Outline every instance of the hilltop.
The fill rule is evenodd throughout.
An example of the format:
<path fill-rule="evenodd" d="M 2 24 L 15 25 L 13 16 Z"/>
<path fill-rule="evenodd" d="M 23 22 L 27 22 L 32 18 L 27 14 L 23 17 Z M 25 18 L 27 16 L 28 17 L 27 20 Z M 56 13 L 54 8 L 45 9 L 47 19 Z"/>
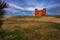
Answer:
<path fill-rule="evenodd" d="M 31 17 L 26 17 L 25 15 L 24 17 L 21 16 L 21 17 L 8 17 L 8 18 L 5 18 L 3 19 L 4 23 L 2 27 L 4 30 L 9 30 L 9 31 L 12 31 L 16 29 L 18 30 L 20 30 L 20 33 L 22 31 L 23 33 L 22 34 L 23 34 L 21 37 L 22 37 L 27 40 L 28 39 L 28 40 L 60 40 L 60 18 L 59 17 L 53 17 L 53 16 L 32 17 L 32 16 Z M 18 35 L 20 35 L 18 34 L 19 32 L 18 31 L 14 31 L 14 33 L 17 33 Z M 24 36 L 23 35 L 24 35 Z M 17 38 L 16 39 L 17 39 Z M 27 38 L 27 39 L 26 38 Z"/>

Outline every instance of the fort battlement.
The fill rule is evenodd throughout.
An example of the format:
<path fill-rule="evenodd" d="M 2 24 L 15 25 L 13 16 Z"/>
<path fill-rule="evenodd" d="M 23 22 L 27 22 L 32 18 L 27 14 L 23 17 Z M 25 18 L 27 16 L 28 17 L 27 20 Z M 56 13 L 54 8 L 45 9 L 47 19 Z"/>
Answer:
<path fill-rule="evenodd" d="M 44 9 L 42 10 L 35 9 L 35 11 L 34 15 L 37 16 L 46 16 L 46 8 L 42 8 Z"/>

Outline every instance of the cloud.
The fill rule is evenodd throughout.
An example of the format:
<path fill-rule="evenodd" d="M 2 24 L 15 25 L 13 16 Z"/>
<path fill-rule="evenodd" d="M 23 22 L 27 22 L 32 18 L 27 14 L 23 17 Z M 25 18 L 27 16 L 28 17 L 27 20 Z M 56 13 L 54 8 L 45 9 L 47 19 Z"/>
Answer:
<path fill-rule="evenodd" d="M 36 3 L 35 9 L 36 7 L 37 9 L 42 10 L 44 8 L 50 9 L 51 8 L 58 6 L 60 6 L 60 4 L 50 4 L 43 2 L 38 3 L 40 2 Z"/>
<path fill-rule="evenodd" d="M 25 7 L 24 10 L 29 11 L 34 11 L 35 8 L 33 7 Z"/>
<path fill-rule="evenodd" d="M 43 5 L 45 5 L 42 1 L 40 5 L 40 3 L 37 3 L 35 7 L 29 6 L 31 7 L 26 6 L 28 7 L 22 7 L 15 4 L 9 3 L 9 6 L 14 8 L 6 9 L 7 10 L 14 12 L 18 12 L 18 10 L 15 10 L 18 9 L 24 11 L 32 11 L 33 12 L 35 8 L 39 9 L 40 10 L 44 8 L 50 9 L 51 8 L 56 7 L 54 6 L 59 6 L 60 4 L 51 5 L 45 6 Z M 15 7 L 16 9 L 14 9 Z"/>
<path fill-rule="evenodd" d="M 24 10 L 23 8 L 17 5 L 9 3 L 9 7 L 10 5 L 11 7 L 19 9 Z"/>
<path fill-rule="evenodd" d="M 13 4 L 9 3 L 9 7 L 10 6 L 17 9 L 25 11 L 34 11 L 34 7 L 30 6 L 32 7 L 23 7 Z"/>
<path fill-rule="evenodd" d="M 54 5 L 46 5 L 45 2 L 43 1 L 39 3 L 39 2 L 35 3 L 36 1 L 34 1 L 33 5 L 35 5 L 35 6 L 32 6 L 32 4 L 30 3 L 31 1 L 29 2 L 28 3 L 30 6 L 29 6 L 28 5 L 24 7 L 24 6 L 23 7 L 17 4 L 14 4 L 14 3 L 8 3 L 10 7 L 12 7 L 20 10 L 23 10 L 23 11 L 34 11 L 35 8 L 40 9 L 40 10 L 44 8 L 46 8 L 49 9 L 53 7 L 58 6 L 59 4 L 54 4 Z M 32 1 L 33 2 L 33 1 Z M 35 3 L 35 4 L 34 3 Z"/>
<path fill-rule="evenodd" d="M 44 2 L 38 3 L 40 2 L 36 3 L 35 9 L 36 8 L 40 10 L 42 10 L 45 6 L 44 7 Z"/>
<path fill-rule="evenodd" d="M 48 13 L 49 11 L 51 15 L 51 13 L 56 15 L 60 15 L 60 6 L 56 6 L 56 7 L 51 8 L 48 10 L 47 11 Z"/>
<path fill-rule="evenodd" d="M 17 13 L 15 12 L 20 12 L 17 10 L 9 8 L 6 8 L 3 10 L 7 11 Z"/>
<path fill-rule="evenodd" d="M 60 4 L 53 4 L 55 5 L 49 5 L 45 7 L 48 9 L 53 8 L 60 5 Z"/>
<path fill-rule="evenodd" d="M 60 7 L 60 1 L 59 0 L 14 0 L 12 1 L 12 0 L 7 0 L 7 1 L 10 7 L 11 7 L 11 9 L 8 9 L 10 12 L 14 12 L 14 13 L 17 12 L 16 16 L 19 13 L 19 14 L 22 13 L 21 15 L 25 15 L 26 14 L 26 15 L 30 15 L 31 14 L 33 15 L 34 11 L 35 8 L 39 9 L 40 10 L 44 8 L 47 8 L 47 13 L 49 14 L 50 12 L 51 14 L 60 13 L 59 11 L 60 11 L 60 10 L 59 10 L 60 8 L 59 9 L 57 9 L 57 6 L 59 6 Z M 56 12 L 54 12 L 55 10 Z M 54 7 L 56 7 L 54 8 Z M 30 12 L 32 12 L 30 13 Z M 53 10 L 54 9 L 54 10 Z M 58 11 L 57 10 L 58 10 Z M 11 13 L 12 14 L 12 13 Z"/>

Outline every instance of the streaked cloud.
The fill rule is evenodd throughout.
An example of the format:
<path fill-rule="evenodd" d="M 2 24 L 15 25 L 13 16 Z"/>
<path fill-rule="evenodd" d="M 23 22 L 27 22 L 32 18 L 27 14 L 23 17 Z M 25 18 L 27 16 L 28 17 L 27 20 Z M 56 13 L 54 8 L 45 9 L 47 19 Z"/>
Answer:
<path fill-rule="evenodd" d="M 7 9 L 11 12 L 13 12 L 16 13 L 17 12 L 17 13 L 23 13 L 21 15 L 25 15 L 26 14 L 26 15 L 30 15 L 30 14 L 33 15 L 34 11 L 35 8 L 40 9 L 40 10 L 44 8 L 47 8 L 47 14 L 50 14 L 51 13 L 51 15 L 54 14 L 56 15 L 57 12 L 59 16 L 60 10 L 59 9 L 60 9 L 60 1 L 59 0 L 13 0 L 13 1 L 12 0 L 3 0 L 6 1 L 9 4 L 10 8 Z M 56 11 L 52 9 L 57 9 Z M 54 11 L 56 12 L 54 13 Z M 54 7 L 56 7 L 54 8 Z M 58 7 L 58 9 L 57 8 Z M 10 9 L 10 8 L 12 8 Z M 57 11 L 57 10 L 59 10 Z M 52 10 L 52 11 L 51 10 Z M 27 11 L 27 12 L 26 11 Z"/>
<path fill-rule="evenodd" d="M 20 9 L 21 10 L 25 10 L 23 8 L 17 5 L 9 3 L 9 7 L 10 6 L 14 8 Z"/>

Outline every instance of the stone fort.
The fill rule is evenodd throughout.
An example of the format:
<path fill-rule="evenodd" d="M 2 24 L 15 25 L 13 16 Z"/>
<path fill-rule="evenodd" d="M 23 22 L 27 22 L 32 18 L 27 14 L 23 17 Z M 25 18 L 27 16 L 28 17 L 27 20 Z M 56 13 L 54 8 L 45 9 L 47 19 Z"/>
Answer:
<path fill-rule="evenodd" d="M 36 7 L 34 15 L 37 16 L 46 16 L 46 8 L 41 9 L 43 10 L 38 10 Z"/>

